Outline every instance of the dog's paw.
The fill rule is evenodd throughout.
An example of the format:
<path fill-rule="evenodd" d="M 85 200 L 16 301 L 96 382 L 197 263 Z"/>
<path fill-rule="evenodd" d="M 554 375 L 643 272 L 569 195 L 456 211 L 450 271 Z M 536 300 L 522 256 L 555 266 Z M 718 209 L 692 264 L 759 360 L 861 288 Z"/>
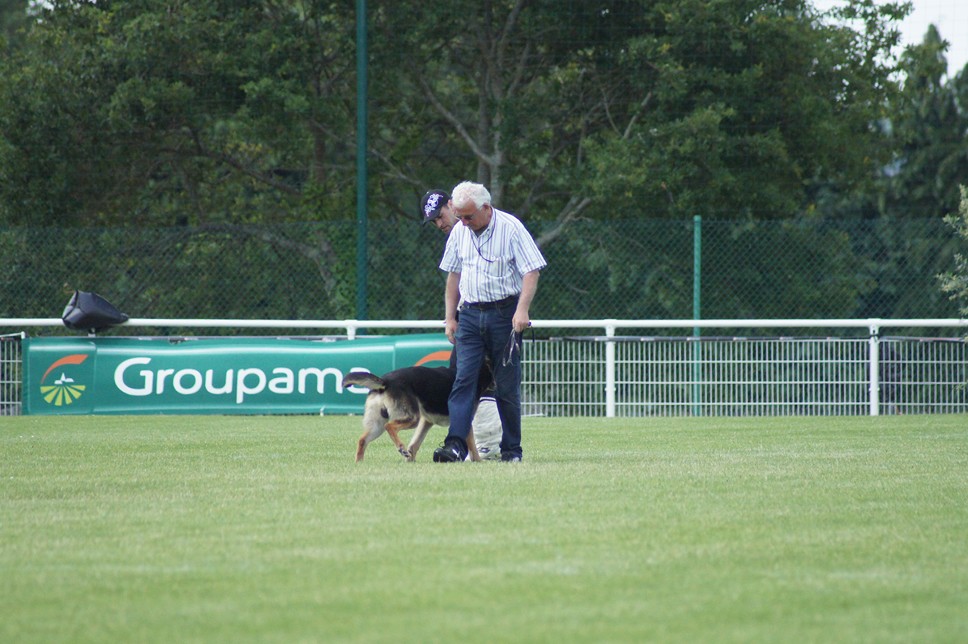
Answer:
<path fill-rule="evenodd" d="M 406 460 L 411 461 L 413 460 L 413 458 L 410 452 L 410 451 L 405 448 L 402 447 L 397 449 L 400 453 Z"/>

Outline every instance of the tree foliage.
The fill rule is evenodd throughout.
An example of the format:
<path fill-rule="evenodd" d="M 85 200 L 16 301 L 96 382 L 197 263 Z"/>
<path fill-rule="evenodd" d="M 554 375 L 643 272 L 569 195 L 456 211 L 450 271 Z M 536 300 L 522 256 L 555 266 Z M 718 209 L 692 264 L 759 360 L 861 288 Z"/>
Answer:
<path fill-rule="evenodd" d="M 785 219 L 795 234 L 808 218 L 887 210 L 901 217 L 947 203 L 963 171 L 965 152 L 945 138 L 950 128 L 964 128 L 965 80 L 944 86 L 934 57 L 940 45 L 928 43 L 903 59 L 908 76 L 899 95 L 895 24 L 910 8 L 904 4 L 845 0 L 832 15 L 819 14 L 810 0 L 600 0 L 457 0 L 429 3 L 372 0 L 368 3 L 369 217 L 384 227 L 413 221 L 419 195 L 430 186 L 448 187 L 467 177 L 487 183 L 498 205 L 524 217 L 547 253 L 584 257 L 587 279 L 561 279 L 558 300 L 606 286 L 606 297 L 626 297 L 631 310 L 644 316 L 679 311 L 688 299 L 689 261 L 663 240 L 641 238 L 617 252 L 613 228 L 594 223 L 631 217 L 682 219 L 685 231 L 694 214 L 730 220 L 735 240 L 754 234 L 753 219 Z M 356 7 L 352 0 L 56 0 L 6 23 L 7 48 L 0 72 L 0 224 L 21 226 L 190 227 L 233 247 L 228 271 L 249 277 L 247 262 L 271 256 L 299 257 L 318 278 L 332 315 L 349 315 L 355 280 L 353 231 L 344 225 L 297 233 L 277 223 L 348 220 L 354 209 L 356 189 Z M 810 241 L 804 232 L 804 253 L 823 257 L 832 269 L 864 272 L 852 254 L 858 245 L 837 235 Z M 377 236 L 378 244 L 400 244 L 396 256 L 424 257 L 423 239 L 394 241 L 391 228 Z M 837 282 L 837 297 L 816 306 L 852 301 L 863 295 Z M 876 182 L 885 167 L 896 167 L 889 198 Z M 382 287 L 406 289 L 406 275 L 397 271 Z M 253 275 L 261 290 L 271 291 L 270 281 Z"/>
<path fill-rule="evenodd" d="M 955 267 L 941 275 L 943 292 L 948 293 L 951 299 L 960 303 L 962 315 L 968 317 L 968 251 L 963 251 L 955 254 Z M 968 248 L 968 188 L 962 186 L 960 190 L 960 205 L 957 213 L 946 216 L 946 221 L 954 230 L 957 236 L 961 241 L 960 247 L 964 249 Z"/>
<path fill-rule="evenodd" d="M 445 3 L 370 2 L 371 191 L 379 212 L 411 212 L 413 200 L 429 184 L 449 185 L 468 176 L 488 183 L 497 202 L 519 213 L 566 223 L 581 213 L 603 216 L 618 203 L 652 215 L 671 216 L 714 210 L 729 216 L 794 214 L 803 204 L 805 187 L 819 178 L 854 186 L 871 175 L 871 164 L 882 157 L 870 128 L 890 88 L 890 20 L 898 14 L 858 0 L 848 5 L 867 20 L 865 34 L 821 20 L 806 0 L 732 2 L 617 0 L 593 3 L 546 0 L 461 0 Z M 353 3 L 200 0 L 157 3 L 144 0 L 84 2 L 58 0 L 31 26 L 24 44 L 5 61 L 0 96 L 4 181 L 0 199 L 4 220 L 74 223 L 263 221 L 334 216 L 352 205 L 355 101 Z"/>
<path fill-rule="evenodd" d="M 947 46 L 936 27 L 931 24 L 922 43 L 907 50 L 902 58 L 901 67 L 904 72 L 903 89 L 894 104 L 891 114 L 891 130 L 896 158 L 887 178 L 884 212 L 891 215 L 940 217 L 957 210 L 960 198 L 959 185 L 968 184 L 968 147 L 964 144 L 968 131 L 968 75 L 963 71 L 948 81 L 948 64 L 944 53 Z"/>
<path fill-rule="evenodd" d="M 6 65 L 0 95 L 6 151 L 2 163 L 9 176 L 3 191 L 6 218 L 16 222 L 40 216 L 49 223 L 132 223 L 137 224 L 275 221 L 303 217 L 314 200 L 326 201 L 330 185 L 353 181 L 331 169 L 346 164 L 353 154 L 342 142 L 351 126 L 346 105 L 352 101 L 352 64 L 344 60 L 353 47 L 351 25 L 340 14 L 300 11 L 286 3 L 208 0 L 159 3 L 138 0 L 121 2 L 56 2 L 31 29 L 27 44 Z"/>

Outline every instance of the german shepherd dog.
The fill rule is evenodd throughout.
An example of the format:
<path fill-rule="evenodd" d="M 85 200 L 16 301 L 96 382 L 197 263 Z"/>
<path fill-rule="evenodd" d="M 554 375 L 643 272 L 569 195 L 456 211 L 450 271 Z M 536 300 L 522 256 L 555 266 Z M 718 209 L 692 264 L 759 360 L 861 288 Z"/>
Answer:
<path fill-rule="evenodd" d="M 362 462 L 367 445 L 386 431 L 406 460 L 413 462 L 429 430 L 434 425 L 449 427 L 448 398 L 456 377 L 456 369 L 451 367 L 432 368 L 420 366 L 414 366 L 391 371 L 381 377 L 365 372 L 353 372 L 345 375 L 342 386 L 359 386 L 370 390 L 365 403 L 363 421 L 364 432 L 357 443 L 356 462 Z M 479 374 L 475 408 L 480 397 L 493 381 L 493 375 L 489 360 L 485 359 Z M 480 461 L 472 428 L 467 438 L 468 450 L 472 461 Z M 398 434 L 400 430 L 415 428 L 416 430 L 408 446 L 404 446 Z"/>

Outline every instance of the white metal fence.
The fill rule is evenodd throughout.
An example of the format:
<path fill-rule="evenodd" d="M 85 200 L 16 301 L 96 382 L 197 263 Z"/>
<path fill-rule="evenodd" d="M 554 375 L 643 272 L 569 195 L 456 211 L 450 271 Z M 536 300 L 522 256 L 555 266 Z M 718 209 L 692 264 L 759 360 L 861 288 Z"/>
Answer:
<path fill-rule="evenodd" d="M 876 338 L 878 364 L 872 371 L 870 339 L 864 338 L 811 338 L 575 337 L 528 343 L 525 348 L 524 398 L 526 414 L 554 416 L 749 416 L 968 413 L 968 345 L 962 338 Z M 608 347 L 614 348 L 614 400 L 608 401 L 609 376 L 606 368 Z"/>
<path fill-rule="evenodd" d="M 528 415 L 567 416 L 745 416 L 968 413 L 968 345 L 963 337 L 968 321 L 964 319 L 897 320 L 553 320 L 533 322 L 536 329 L 605 331 L 604 335 L 570 336 L 524 342 L 524 413 Z M 345 331 L 347 338 L 356 338 L 360 330 L 399 329 L 442 330 L 441 321 L 343 321 L 131 319 L 125 326 L 184 328 L 270 328 Z M 0 414 L 19 414 L 21 400 L 19 343 L 22 333 L 0 337 Z M 833 330 L 845 337 L 700 337 L 699 329 L 793 329 Z M 892 328 L 946 328 L 951 337 L 880 337 L 881 330 Z M 617 330 L 688 329 L 695 335 L 685 337 L 619 336 Z M 0 319 L 0 328 L 35 326 L 63 326 L 60 319 Z M 866 336 L 856 337 L 858 329 L 866 331 Z"/>
<path fill-rule="evenodd" d="M 0 335 L 0 416 L 7 415 L 19 415 L 22 401 L 21 388 L 21 358 L 20 343 L 25 335 L 21 333 Z"/>

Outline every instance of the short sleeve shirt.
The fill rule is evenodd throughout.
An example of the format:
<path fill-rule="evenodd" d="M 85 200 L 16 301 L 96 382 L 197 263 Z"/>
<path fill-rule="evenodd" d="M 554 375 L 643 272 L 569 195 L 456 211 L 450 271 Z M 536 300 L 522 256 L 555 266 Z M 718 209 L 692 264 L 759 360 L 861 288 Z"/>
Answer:
<path fill-rule="evenodd" d="M 439 268 L 450 273 L 460 273 L 459 291 L 462 300 L 468 302 L 492 302 L 520 294 L 524 274 L 544 268 L 547 263 L 532 237 L 520 220 L 508 213 L 492 208 L 492 219 L 480 236 L 463 224 L 455 225 L 450 233 Z"/>

